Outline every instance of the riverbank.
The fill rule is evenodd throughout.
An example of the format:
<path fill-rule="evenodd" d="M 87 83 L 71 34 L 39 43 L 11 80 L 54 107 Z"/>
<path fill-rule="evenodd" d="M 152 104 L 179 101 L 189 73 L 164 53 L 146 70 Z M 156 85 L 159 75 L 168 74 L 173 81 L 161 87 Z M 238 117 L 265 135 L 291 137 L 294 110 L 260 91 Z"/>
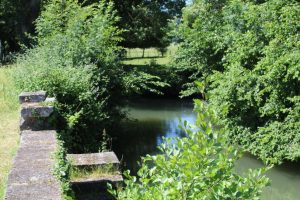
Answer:
<path fill-rule="evenodd" d="M 0 70 L 0 161 L 1 159 L 0 166 L 0 199 L 4 199 L 3 198 L 5 192 L 7 177 L 12 165 L 12 161 L 15 154 L 18 146 L 19 136 L 19 131 L 18 127 L 19 119 L 18 112 L 19 106 L 17 96 L 18 98 L 18 92 L 15 86 L 14 87 L 13 79 L 11 75 L 12 69 L 11 67 L 2 67 Z"/>

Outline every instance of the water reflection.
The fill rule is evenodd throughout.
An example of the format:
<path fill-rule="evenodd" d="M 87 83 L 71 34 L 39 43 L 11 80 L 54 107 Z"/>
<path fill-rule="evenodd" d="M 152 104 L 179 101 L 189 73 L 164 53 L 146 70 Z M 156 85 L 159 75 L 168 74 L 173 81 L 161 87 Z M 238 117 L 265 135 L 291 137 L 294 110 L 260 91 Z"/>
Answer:
<path fill-rule="evenodd" d="M 147 154 L 154 154 L 158 153 L 157 146 L 163 142 L 163 137 L 173 138 L 174 137 L 182 137 L 186 134 L 177 127 L 180 125 L 180 119 L 183 121 L 194 122 L 196 116 L 193 112 L 193 105 L 192 101 L 164 100 L 140 100 L 133 103 L 127 108 L 129 111 L 129 118 L 133 119 L 133 121 L 129 121 L 123 122 L 117 133 L 113 135 L 113 149 L 122 160 L 124 164 L 124 168 L 129 169 L 135 174 L 138 168 L 137 162 L 139 161 L 141 156 L 145 156 Z"/>
<path fill-rule="evenodd" d="M 141 156 L 148 154 L 157 154 L 157 145 L 163 142 L 162 137 L 172 137 L 176 136 L 183 137 L 184 133 L 178 128 L 180 118 L 189 122 L 194 122 L 197 116 L 193 112 L 193 103 L 191 102 L 170 100 L 142 100 L 132 104 L 128 109 L 131 118 L 137 120 L 124 123 L 113 136 L 113 149 L 123 161 L 125 169 L 130 169 L 135 174 L 138 168 L 137 161 L 139 161 Z M 300 199 L 300 162 L 297 163 L 286 163 L 283 165 L 275 167 L 269 171 L 267 175 L 271 180 L 271 187 L 267 187 L 262 194 L 262 200 L 295 200 Z M 263 163 L 254 157 L 247 154 L 236 163 L 236 170 L 241 173 L 245 172 L 248 168 L 256 168 L 263 167 Z"/>

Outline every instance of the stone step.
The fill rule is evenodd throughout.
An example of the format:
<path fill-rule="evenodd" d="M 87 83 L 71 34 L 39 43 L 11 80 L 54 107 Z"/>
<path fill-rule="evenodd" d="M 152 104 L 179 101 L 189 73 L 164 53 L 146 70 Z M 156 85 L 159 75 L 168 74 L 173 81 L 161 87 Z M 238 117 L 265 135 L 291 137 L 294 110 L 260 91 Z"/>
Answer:
<path fill-rule="evenodd" d="M 45 101 L 46 97 L 47 97 L 47 93 L 44 91 L 39 91 L 37 92 L 22 92 L 19 96 L 19 101 L 22 105 L 22 103 L 37 102 L 41 102 Z"/>
<path fill-rule="evenodd" d="M 119 184 L 123 182 L 123 178 L 118 169 L 120 162 L 114 152 L 103 152 L 101 153 L 79 154 L 67 154 L 67 159 L 71 164 L 74 170 L 79 170 L 76 172 L 83 172 L 82 176 L 80 175 L 75 177 L 71 177 L 70 183 L 74 186 L 79 187 L 83 186 L 87 184 L 97 184 L 101 188 L 105 190 L 107 183 L 114 185 Z M 100 170 L 98 175 L 96 170 Z M 104 171 L 102 173 L 102 166 Z M 106 165 L 109 168 L 105 168 Z M 92 173 L 95 172 L 96 171 L 96 173 Z"/>
<path fill-rule="evenodd" d="M 21 105 L 21 110 L 20 129 L 23 130 L 49 130 L 54 129 L 54 125 L 51 120 L 51 115 L 54 111 L 54 107 L 49 105 L 42 105 L 39 103 L 25 103 Z"/>
<path fill-rule="evenodd" d="M 67 159 L 71 164 L 73 166 L 78 166 L 82 167 L 87 166 L 98 166 L 112 164 L 117 166 L 121 163 L 120 162 L 114 152 L 101 152 L 103 153 L 98 153 L 80 154 L 67 154 Z"/>
<path fill-rule="evenodd" d="M 48 105 L 43 105 L 40 103 L 23 103 L 21 106 L 21 117 L 25 119 L 28 118 L 44 118 L 48 117 L 52 114 L 54 110 L 54 106 Z"/>
<path fill-rule="evenodd" d="M 48 118 L 26 118 L 28 119 L 21 118 L 20 123 L 20 129 L 21 131 L 28 130 L 38 131 L 39 130 L 54 130 L 55 128 L 55 123 L 52 122 L 54 121 Z"/>

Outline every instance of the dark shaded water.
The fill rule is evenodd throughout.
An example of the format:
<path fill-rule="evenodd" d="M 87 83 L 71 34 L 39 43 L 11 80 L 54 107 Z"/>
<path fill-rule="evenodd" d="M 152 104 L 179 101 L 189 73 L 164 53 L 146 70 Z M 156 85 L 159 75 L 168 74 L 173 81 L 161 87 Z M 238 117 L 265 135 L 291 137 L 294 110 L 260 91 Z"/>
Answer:
<path fill-rule="evenodd" d="M 123 123 L 122 126 L 113 137 L 112 148 L 123 162 L 124 168 L 129 169 L 135 174 L 138 168 L 137 162 L 140 161 L 140 157 L 149 154 L 154 154 L 158 153 L 157 146 L 163 142 L 163 137 L 184 137 L 184 132 L 179 129 L 180 119 L 184 121 L 193 122 L 197 116 L 193 112 L 193 105 L 192 101 L 164 100 L 139 100 L 138 102 L 132 103 L 130 107 L 127 108 L 129 112 L 129 117 L 131 121 Z"/>
<path fill-rule="evenodd" d="M 137 102 L 133 103 L 128 107 L 129 115 L 134 121 L 123 123 L 122 127 L 113 136 L 113 149 L 117 154 L 119 158 L 123 161 L 125 169 L 130 169 L 135 174 L 138 168 L 137 162 L 140 160 L 140 156 L 143 156 L 147 154 L 154 154 L 158 153 L 156 146 L 163 142 L 162 137 L 172 137 L 176 136 L 183 137 L 184 133 L 178 128 L 180 118 L 189 122 L 193 122 L 197 116 L 193 112 L 193 104 L 191 101 L 165 100 L 140 100 Z M 271 178 L 273 184 L 264 191 L 262 199 L 281 200 L 295 200 L 300 199 L 300 163 L 287 163 L 281 166 L 275 167 L 269 171 L 267 175 Z M 236 167 L 237 171 L 242 172 L 249 168 L 256 168 L 264 166 L 261 162 L 251 155 L 246 155 L 238 161 Z"/>

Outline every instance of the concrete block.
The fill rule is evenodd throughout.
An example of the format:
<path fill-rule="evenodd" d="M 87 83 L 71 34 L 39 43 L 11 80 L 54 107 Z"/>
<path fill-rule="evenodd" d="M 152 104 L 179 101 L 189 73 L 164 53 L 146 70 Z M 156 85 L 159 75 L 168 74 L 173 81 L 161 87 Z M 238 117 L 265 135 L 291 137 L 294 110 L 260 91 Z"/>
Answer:
<path fill-rule="evenodd" d="M 37 118 L 41 117 L 43 118 L 48 117 L 53 113 L 54 109 L 54 107 L 52 106 L 47 106 L 41 105 L 38 103 L 23 103 L 21 107 L 21 117 L 24 118 Z"/>
<path fill-rule="evenodd" d="M 19 96 L 19 101 L 21 104 L 24 103 L 42 102 L 46 99 L 47 95 L 48 94 L 44 91 L 39 91 L 37 92 L 22 92 Z"/>
<path fill-rule="evenodd" d="M 35 131 L 42 130 L 53 130 L 55 129 L 55 125 L 52 120 L 53 119 L 47 118 L 31 118 L 33 117 L 25 118 L 21 117 L 20 122 L 20 129 L 21 131 L 26 130 L 31 130 Z"/>
<path fill-rule="evenodd" d="M 101 152 L 103 153 L 98 153 L 80 154 L 67 154 L 67 158 L 69 162 L 70 162 L 72 166 L 98 166 L 111 164 L 115 165 L 119 165 L 120 163 L 115 153 L 113 152 Z"/>

